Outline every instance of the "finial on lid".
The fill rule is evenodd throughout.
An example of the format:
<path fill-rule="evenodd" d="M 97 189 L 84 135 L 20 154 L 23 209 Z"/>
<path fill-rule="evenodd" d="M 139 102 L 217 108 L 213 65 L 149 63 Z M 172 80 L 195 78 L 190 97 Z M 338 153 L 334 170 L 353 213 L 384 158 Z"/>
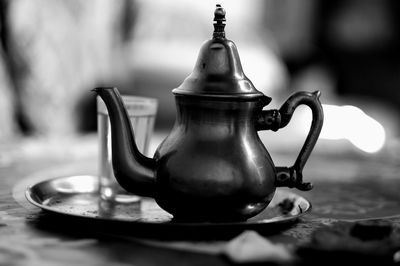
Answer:
<path fill-rule="evenodd" d="M 225 30 L 224 32 L 226 18 L 225 17 L 225 13 L 226 15 L 225 9 L 222 8 L 220 4 L 217 4 L 216 7 L 214 14 L 214 29 L 213 38 L 225 38 Z"/>

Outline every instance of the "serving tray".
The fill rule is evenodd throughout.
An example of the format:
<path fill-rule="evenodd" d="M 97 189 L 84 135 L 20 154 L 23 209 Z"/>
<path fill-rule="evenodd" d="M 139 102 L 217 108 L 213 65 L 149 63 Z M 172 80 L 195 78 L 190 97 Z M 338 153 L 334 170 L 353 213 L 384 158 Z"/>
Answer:
<path fill-rule="evenodd" d="M 26 197 L 29 202 L 49 213 L 58 215 L 51 218 L 64 222 L 73 223 L 77 226 L 91 230 L 109 231 L 140 236 L 163 238 L 167 237 L 182 238 L 199 236 L 204 237 L 208 236 L 215 237 L 234 234 L 244 230 L 255 230 L 264 234 L 275 233 L 291 224 L 311 209 L 311 203 L 304 198 L 286 189 L 277 189 L 274 198 L 266 209 L 261 213 L 244 222 L 221 222 L 217 223 L 205 222 L 188 222 L 174 221 L 173 216 L 161 209 L 152 198 L 142 198 L 140 203 L 128 204 L 116 203 L 102 200 L 99 193 L 99 178 L 92 175 L 76 175 L 49 179 L 29 186 L 25 192 Z"/>

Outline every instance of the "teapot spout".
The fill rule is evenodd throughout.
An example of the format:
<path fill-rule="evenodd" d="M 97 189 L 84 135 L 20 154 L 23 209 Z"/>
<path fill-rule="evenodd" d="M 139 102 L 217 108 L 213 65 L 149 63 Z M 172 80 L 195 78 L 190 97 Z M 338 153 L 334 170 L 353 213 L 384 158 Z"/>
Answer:
<path fill-rule="evenodd" d="M 117 88 L 107 87 L 103 87 L 93 89 L 101 98 L 104 102 L 107 108 L 109 114 L 111 126 L 112 165 L 113 163 L 114 174 L 119 184 L 127 191 L 140 196 L 153 197 L 155 192 L 155 179 L 154 175 L 155 165 L 155 160 L 144 155 L 138 150 L 134 137 L 134 133 L 130 123 L 129 117 Z"/>

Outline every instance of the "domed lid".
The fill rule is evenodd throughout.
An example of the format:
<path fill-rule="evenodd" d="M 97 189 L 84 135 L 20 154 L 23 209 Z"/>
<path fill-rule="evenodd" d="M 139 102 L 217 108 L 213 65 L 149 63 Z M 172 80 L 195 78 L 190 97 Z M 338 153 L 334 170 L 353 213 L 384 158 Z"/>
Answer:
<path fill-rule="evenodd" d="M 201 47 L 198 58 L 193 71 L 183 82 L 179 87 L 173 90 L 173 94 L 219 98 L 251 99 L 259 97 L 264 97 L 264 101 L 270 102 L 270 98 L 266 96 L 256 89 L 250 80 L 244 75 L 236 46 L 232 41 L 225 38 L 225 10 L 218 4 L 214 13 L 214 29 L 213 38 L 205 42 Z"/>

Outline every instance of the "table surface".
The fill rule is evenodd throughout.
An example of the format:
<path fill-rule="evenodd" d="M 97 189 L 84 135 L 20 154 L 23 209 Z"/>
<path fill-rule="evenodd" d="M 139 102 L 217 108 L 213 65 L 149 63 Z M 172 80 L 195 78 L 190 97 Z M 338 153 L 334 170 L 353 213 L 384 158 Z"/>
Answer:
<path fill-rule="evenodd" d="M 221 250 L 229 243 L 229 239 L 215 239 L 211 241 L 147 239 L 118 234 L 106 234 L 98 231 L 79 228 L 73 223 L 63 222 L 62 218 L 52 219 L 51 215 L 27 203 L 22 194 L 26 184 L 47 176 L 62 176 L 66 174 L 95 174 L 97 166 L 96 140 L 93 136 L 61 141 L 53 140 L 20 140 L 16 143 L 2 144 L 0 154 L 0 264 L 5 265 L 190 265 L 230 265 L 234 263 L 221 254 Z M 371 157 L 355 155 L 339 156 L 321 153 L 311 158 L 304 175 L 316 185 L 311 192 L 293 191 L 309 199 L 313 206 L 312 212 L 284 230 L 265 237 L 275 243 L 289 244 L 295 247 L 310 243 L 316 230 L 333 225 L 339 221 L 354 221 L 379 218 L 396 226 L 400 225 L 400 180 L 398 173 L 400 162 L 387 154 Z M 274 154 L 275 157 L 285 158 L 285 154 Z"/>

